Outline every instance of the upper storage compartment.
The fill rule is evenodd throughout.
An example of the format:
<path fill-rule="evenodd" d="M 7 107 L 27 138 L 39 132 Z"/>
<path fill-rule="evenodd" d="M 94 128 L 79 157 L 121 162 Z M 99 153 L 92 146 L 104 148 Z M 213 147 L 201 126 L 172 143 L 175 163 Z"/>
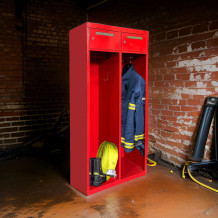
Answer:
<path fill-rule="evenodd" d="M 104 30 L 98 29 L 90 29 L 90 49 L 103 50 L 119 50 L 119 32 L 113 31 Z"/>
<path fill-rule="evenodd" d="M 125 52 L 141 52 L 145 53 L 147 46 L 147 42 L 146 37 L 145 35 L 128 33 L 122 33 L 122 43 L 121 41 L 122 47 L 122 51 Z"/>

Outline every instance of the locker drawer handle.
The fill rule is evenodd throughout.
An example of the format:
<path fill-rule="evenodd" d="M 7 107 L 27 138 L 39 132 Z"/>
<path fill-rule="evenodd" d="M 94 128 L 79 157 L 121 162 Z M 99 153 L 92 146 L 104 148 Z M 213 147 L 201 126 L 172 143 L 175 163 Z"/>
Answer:
<path fill-rule="evenodd" d="M 127 38 L 134 39 L 142 40 L 143 38 L 144 37 L 131 36 L 127 36 Z"/>
<path fill-rule="evenodd" d="M 110 33 L 100 32 L 96 32 L 96 35 L 99 35 L 110 36 L 114 37 L 114 34 Z"/>

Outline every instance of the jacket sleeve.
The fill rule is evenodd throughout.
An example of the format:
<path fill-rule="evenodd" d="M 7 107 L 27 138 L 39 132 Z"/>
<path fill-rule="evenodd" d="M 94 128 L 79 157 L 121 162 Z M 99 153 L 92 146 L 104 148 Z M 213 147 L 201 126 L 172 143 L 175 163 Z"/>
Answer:
<path fill-rule="evenodd" d="M 143 88 L 140 93 L 136 99 L 136 103 L 135 120 L 135 129 L 134 140 L 136 148 L 140 151 L 142 155 L 144 155 L 144 151 L 145 145 L 144 147 L 145 135 L 145 93 L 144 88 Z"/>
<path fill-rule="evenodd" d="M 134 96 L 132 96 L 131 100 L 128 106 L 127 120 L 126 124 L 125 135 L 125 140 L 124 147 L 126 152 L 130 152 L 134 150 L 135 147 L 134 142 L 135 123 L 135 113 L 136 109 L 135 100 Z"/>

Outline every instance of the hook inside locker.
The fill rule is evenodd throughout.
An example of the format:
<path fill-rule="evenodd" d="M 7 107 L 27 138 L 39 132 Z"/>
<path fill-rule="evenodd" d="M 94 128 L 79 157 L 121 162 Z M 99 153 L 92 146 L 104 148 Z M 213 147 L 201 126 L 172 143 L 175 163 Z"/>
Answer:
<path fill-rule="evenodd" d="M 106 83 L 109 79 L 109 74 L 107 70 L 104 74 L 103 79 Z"/>

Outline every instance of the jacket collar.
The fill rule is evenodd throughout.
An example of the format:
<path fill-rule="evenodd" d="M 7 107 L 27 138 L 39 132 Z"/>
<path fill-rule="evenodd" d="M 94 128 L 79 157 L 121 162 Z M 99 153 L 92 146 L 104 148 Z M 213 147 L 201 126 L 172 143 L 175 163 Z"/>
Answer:
<path fill-rule="evenodd" d="M 128 81 L 132 76 L 135 72 L 135 70 L 133 66 L 133 64 L 122 77 L 122 81 Z"/>

